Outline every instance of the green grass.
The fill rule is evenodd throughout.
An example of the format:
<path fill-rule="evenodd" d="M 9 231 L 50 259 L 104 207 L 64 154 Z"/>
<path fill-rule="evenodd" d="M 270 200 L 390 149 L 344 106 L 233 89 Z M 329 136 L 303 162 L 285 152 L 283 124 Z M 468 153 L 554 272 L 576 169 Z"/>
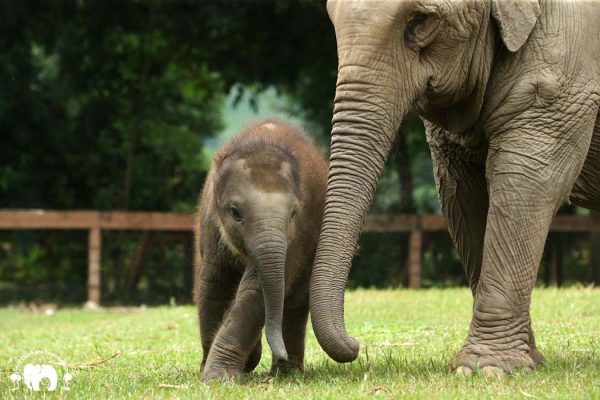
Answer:
<path fill-rule="evenodd" d="M 0 309 L 0 398 L 19 398 L 58 397 L 82 399 L 166 398 L 243 399 L 266 398 L 270 399 L 387 398 L 570 398 L 600 398 L 600 289 L 535 289 L 532 312 L 539 347 L 546 356 L 547 364 L 533 372 L 519 373 L 496 380 L 481 376 L 459 377 L 449 373 L 450 360 L 461 345 L 467 332 L 471 305 L 470 295 L 466 289 L 408 291 L 404 290 L 360 290 L 347 293 L 346 316 L 349 330 L 361 343 L 360 358 L 352 364 L 339 365 L 329 359 L 319 347 L 312 332 L 308 332 L 305 374 L 277 379 L 270 383 L 262 383 L 269 368 L 270 354 L 265 344 L 262 363 L 243 385 L 223 383 L 199 384 L 200 350 L 195 310 L 192 306 L 163 307 L 129 312 L 88 312 L 76 309 L 60 310 L 53 315 L 34 314 L 15 308 Z M 11 391 L 12 382 L 8 379 L 19 357 L 32 350 L 47 350 L 60 356 L 71 364 L 81 364 L 97 358 L 106 358 L 119 351 L 119 356 L 91 368 L 70 370 L 74 376 L 70 391 L 31 394 L 25 389 Z M 177 388 L 162 388 L 161 384 L 178 385 Z"/>

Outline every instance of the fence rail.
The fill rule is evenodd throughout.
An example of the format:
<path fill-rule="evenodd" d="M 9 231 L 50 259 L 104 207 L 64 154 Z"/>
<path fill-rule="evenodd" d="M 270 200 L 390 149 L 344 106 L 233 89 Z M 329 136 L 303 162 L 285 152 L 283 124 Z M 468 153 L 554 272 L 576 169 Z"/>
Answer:
<path fill-rule="evenodd" d="M 30 230 L 49 229 L 89 230 L 88 247 L 88 281 L 87 285 L 88 301 L 101 304 L 101 230 L 177 231 L 184 232 L 193 230 L 194 218 L 189 214 L 157 212 L 87 211 L 14 210 L 1 210 L 0 215 L 0 230 L 32 229 Z M 444 218 L 438 215 L 368 215 L 363 226 L 363 232 L 380 233 L 409 232 L 408 286 L 415 289 L 420 288 L 423 234 L 427 232 L 445 231 L 447 227 Z M 600 219 L 583 216 L 556 216 L 551 226 L 551 232 L 560 232 L 583 233 L 600 232 Z"/>

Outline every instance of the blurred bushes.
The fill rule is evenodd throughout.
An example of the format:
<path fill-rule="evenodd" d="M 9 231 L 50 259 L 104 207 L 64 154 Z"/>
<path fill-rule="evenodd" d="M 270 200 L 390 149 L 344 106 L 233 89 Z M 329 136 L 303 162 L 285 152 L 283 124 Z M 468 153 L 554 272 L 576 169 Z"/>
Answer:
<path fill-rule="evenodd" d="M 77 231 L 14 231 L 9 233 L 4 232 L 0 233 L 0 304 L 18 301 L 28 301 L 83 303 L 86 298 L 87 266 L 87 232 Z"/>

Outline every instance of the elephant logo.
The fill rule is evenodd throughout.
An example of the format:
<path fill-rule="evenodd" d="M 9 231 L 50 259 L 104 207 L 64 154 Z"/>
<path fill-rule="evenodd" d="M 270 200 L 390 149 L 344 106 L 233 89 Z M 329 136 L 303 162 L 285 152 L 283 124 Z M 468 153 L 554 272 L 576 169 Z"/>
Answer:
<path fill-rule="evenodd" d="M 14 385 L 12 391 L 18 390 L 22 383 L 31 391 L 37 392 L 42 390 L 47 391 L 55 391 L 59 386 L 61 382 L 60 390 L 70 390 L 69 383 L 73 379 L 73 375 L 69 373 L 66 362 L 61 358 L 54 354 L 46 351 L 36 351 L 25 354 L 19 358 L 15 371 L 9 377 Z M 62 373 L 62 378 L 60 381 L 57 369 Z"/>

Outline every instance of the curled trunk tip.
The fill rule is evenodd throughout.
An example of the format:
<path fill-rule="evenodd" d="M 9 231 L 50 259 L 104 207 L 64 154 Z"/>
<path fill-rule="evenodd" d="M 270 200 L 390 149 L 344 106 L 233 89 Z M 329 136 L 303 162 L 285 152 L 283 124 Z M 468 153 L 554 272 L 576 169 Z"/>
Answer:
<path fill-rule="evenodd" d="M 358 342 L 354 337 L 350 336 L 346 333 L 339 341 L 335 342 L 328 341 L 326 338 L 320 339 L 318 334 L 317 339 L 320 345 L 333 360 L 339 363 L 346 363 L 354 361 L 358 357 L 360 346 Z"/>
<path fill-rule="evenodd" d="M 339 323 L 335 323 L 331 315 L 327 312 L 328 308 L 322 307 L 313 307 L 314 304 L 332 304 L 331 301 L 322 301 L 322 292 L 315 288 L 319 284 L 312 284 L 321 279 L 318 277 L 311 282 L 310 298 L 311 306 L 311 320 L 315 334 L 320 345 L 327 354 L 335 361 L 341 363 L 353 362 L 358 356 L 360 347 L 358 342 L 355 338 L 348 335 L 344 322 Z M 343 319 L 343 310 L 341 313 Z M 313 278 L 318 274 L 314 274 Z M 335 316 L 339 315 L 336 312 Z"/>

